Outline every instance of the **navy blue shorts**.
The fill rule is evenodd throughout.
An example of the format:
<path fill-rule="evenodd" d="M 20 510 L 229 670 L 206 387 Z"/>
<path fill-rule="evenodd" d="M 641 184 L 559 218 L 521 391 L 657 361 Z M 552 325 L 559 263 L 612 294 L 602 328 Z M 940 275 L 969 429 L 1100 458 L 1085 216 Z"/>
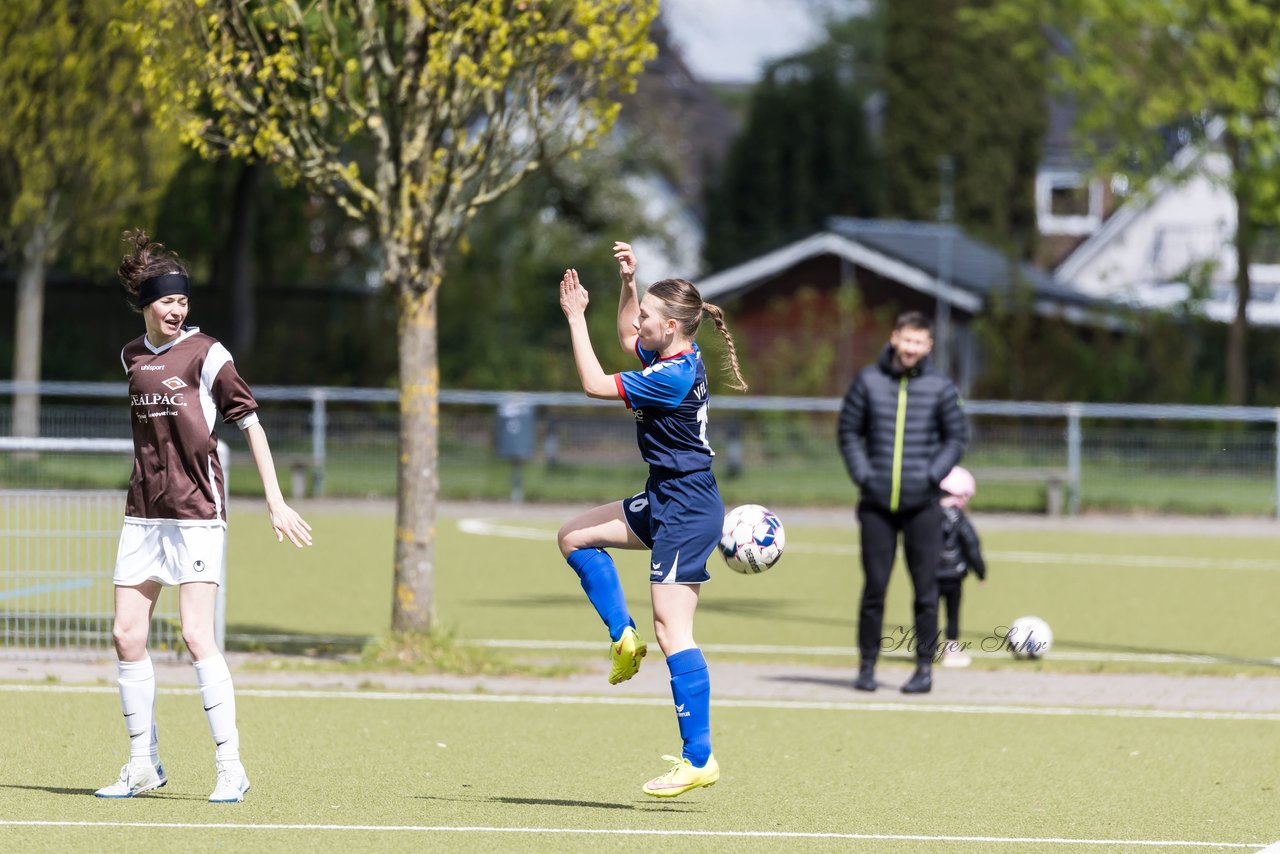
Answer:
<path fill-rule="evenodd" d="M 651 551 L 651 583 L 702 583 L 711 579 L 705 562 L 717 547 L 721 536 L 725 510 L 715 479 L 710 469 L 677 476 L 661 477 L 650 474 L 645 491 L 623 501 L 625 518 L 629 527 Z"/>

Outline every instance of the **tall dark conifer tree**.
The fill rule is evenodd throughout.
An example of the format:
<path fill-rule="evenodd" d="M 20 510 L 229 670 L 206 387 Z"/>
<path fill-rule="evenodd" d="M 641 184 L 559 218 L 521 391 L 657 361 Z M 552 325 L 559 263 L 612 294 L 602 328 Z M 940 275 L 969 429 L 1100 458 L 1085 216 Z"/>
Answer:
<path fill-rule="evenodd" d="M 914 220 L 934 220 L 940 203 L 940 157 L 951 156 L 955 170 L 954 199 L 956 220 L 976 234 L 1026 257 L 1033 251 L 1035 231 L 1034 182 L 1047 113 L 1044 66 L 1038 59 L 1024 59 L 1014 49 L 1017 34 L 977 35 L 966 25 L 965 14 L 982 14 L 992 0 L 895 0 L 886 7 L 885 116 L 882 150 L 886 184 L 885 210 L 889 215 Z"/>
<path fill-rule="evenodd" d="M 722 173 L 708 194 L 708 224 L 704 254 L 711 267 L 720 269 L 821 229 L 825 220 L 832 215 L 873 216 L 878 205 L 878 173 L 868 133 L 864 103 L 868 88 L 861 84 L 849 48 L 830 41 L 812 51 L 772 64 L 752 94 L 746 126 L 732 146 Z"/>

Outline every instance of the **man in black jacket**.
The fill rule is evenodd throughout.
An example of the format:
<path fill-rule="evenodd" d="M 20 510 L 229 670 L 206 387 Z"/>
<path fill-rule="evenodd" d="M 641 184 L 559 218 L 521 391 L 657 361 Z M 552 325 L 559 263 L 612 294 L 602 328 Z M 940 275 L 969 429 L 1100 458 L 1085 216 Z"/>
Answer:
<path fill-rule="evenodd" d="M 943 541 L 939 483 L 961 459 L 968 440 L 967 422 L 960 408 L 958 391 L 950 379 L 928 368 L 928 357 L 933 345 L 931 321 L 919 312 L 906 312 L 897 319 L 891 338 L 877 362 L 863 369 L 853 381 L 843 401 L 838 428 L 839 443 L 849 475 L 860 490 L 858 513 L 864 582 L 858 628 L 860 667 L 854 688 L 871 692 L 877 687 L 874 671 L 880 645 L 915 648 L 917 669 L 901 690 L 906 693 L 925 693 L 931 690 L 932 660 L 936 650 L 938 596 L 936 571 Z M 914 591 L 915 638 L 882 639 L 882 625 L 886 590 L 901 531 Z"/>

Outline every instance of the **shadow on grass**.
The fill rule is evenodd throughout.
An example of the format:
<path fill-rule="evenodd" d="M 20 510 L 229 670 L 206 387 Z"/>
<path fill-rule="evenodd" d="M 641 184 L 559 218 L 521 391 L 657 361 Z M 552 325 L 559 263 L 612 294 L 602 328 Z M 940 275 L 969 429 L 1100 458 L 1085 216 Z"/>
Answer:
<path fill-rule="evenodd" d="M 511 607 L 535 607 L 552 608 L 585 606 L 589 607 L 589 602 L 583 594 L 576 595 L 547 595 L 505 599 L 501 598 L 472 599 L 467 600 L 467 604 L 482 606 Z"/>
<path fill-rule="evenodd" d="M 551 798 L 501 797 L 486 798 L 487 802 L 516 805 L 549 806 L 558 806 L 576 808 L 608 809 L 617 810 L 632 810 L 636 807 L 630 804 L 599 802 Z"/>
<path fill-rule="evenodd" d="M 292 631 L 275 626 L 235 623 L 229 623 L 226 627 L 226 649 L 232 651 L 325 654 L 358 654 L 374 639 L 366 635 L 353 635 L 312 633 Z"/>
<path fill-rule="evenodd" d="M 93 797 L 95 789 L 68 788 L 58 787 L 26 785 L 6 784 L 0 784 L 0 788 L 5 789 L 21 790 L 42 792 L 56 795 L 75 796 L 84 796 Z"/>
<path fill-rule="evenodd" d="M 652 811 L 660 806 L 664 812 L 701 812 L 696 805 L 687 803 L 679 805 L 670 802 L 656 803 L 649 800 L 637 803 L 617 803 L 551 798 L 537 798 L 501 796 L 451 797 L 427 795 L 415 795 L 410 798 L 422 800 L 468 803 L 480 803 L 503 804 L 521 806 L 556 806 L 572 808 L 583 808 L 607 810 Z"/>
<path fill-rule="evenodd" d="M 703 598 L 698 606 L 700 612 L 757 618 L 765 618 L 775 621 L 808 625 L 827 625 L 852 628 L 855 624 L 855 618 L 834 618 L 786 612 L 790 607 L 808 605 L 808 602 L 780 600 L 764 601 L 755 599 Z M 467 604 L 482 607 L 558 608 L 571 608 L 590 607 L 584 595 L 561 595 L 551 594 L 531 597 L 470 599 Z M 633 598 L 628 600 L 628 604 L 640 608 L 644 604 Z"/>
<path fill-rule="evenodd" d="M 95 789 L 87 789 L 41 786 L 6 784 L 0 784 L 0 789 L 6 789 L 35 791 L 58 795 L 95 798 Z M 139 797 L 152 800 L 196 800 L 203 801 L 207 799 L 196 795 L 184 795 L 163 793 L 155 791 L 145 793 Z M 108 798 L 103 800 L 125 800 Z"/>
<path fill-rule="evenodd" d="M 807 602 L 779 600 L 765 601 L 753 599 L 709 598 L 701 600 L 699 607 L 700 613 L 712 612 L 729 615 L 766 618 L 779 621 L 800 623 L 808 625 L 820 624 L 850 627 L 854 625 L 854 618 L 827 618 L 798 613 L 790 614 L 784 612 L 793 605 L 807 605 Z M 578 608 L 590 606 L 585 597 L 580 595 L 547 595 L 517 598 L 492 598 L 468 600 L 467 604 L 484 607 Z M 642 603 L 633 598 L 627 601 L 639 607 Z"/>
<path fill-rule="evenodd" d="M 784 613 L 793 604 L 811 604 L 789 602 L 785 600 L 763 601 L 751 599 L 711 598 L 700 601 L 698 608 L 700 613 L 712 612 L 719 614 L 757 618 L 766 618 L 772 621 L 787 623 L 797 623 L 807 625 L 824 625 L 852 628 L 856 625 L 854 617 L 842 618 L 824 617 L 801 613 Z"/>

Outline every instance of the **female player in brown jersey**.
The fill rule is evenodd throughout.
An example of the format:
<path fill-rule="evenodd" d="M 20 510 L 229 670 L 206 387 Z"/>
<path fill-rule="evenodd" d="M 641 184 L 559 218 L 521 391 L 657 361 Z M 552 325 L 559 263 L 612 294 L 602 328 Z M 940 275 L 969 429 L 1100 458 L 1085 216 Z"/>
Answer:
<path fill-rule="evenodd" d="M 215 745 L 216 784 L 209 802 L 241 802 L 250 785 L 240 758 L 234 692 L 229 669 L 215 641 L 215 608 L 226 543 L 224 476 L 217 453 L 216 417 L 242 430 L 264 486 L 269 519 L 279 542 L 286 537 L 297 547 L 311 544 L 310 527 L 283 499 L 253 394 L 238 373 L 229 353 L 218 341 L 184 324 L 188 313 L 189 283 L 187 271 L 176 255 L 138 230 L 124 234 L 132 249 L 117 270 L 132 308 L 143 315 L 146 333 L 123 348 L 121 358 L 129 384 L 135 456 L 115 570 L 115 611 L 113 638 L 118 657 L 120 700 L 130 743 L 130 756 L 116 782 L 95 792 L 102 798 L 127 798 L 164 786 L 168 780 L 159 759 L 154 714 L 156 681 L 147 646 L 151 615 L 163 586 L 178 585 L 183 639 L 192 656 L 199 688 Z"/>

